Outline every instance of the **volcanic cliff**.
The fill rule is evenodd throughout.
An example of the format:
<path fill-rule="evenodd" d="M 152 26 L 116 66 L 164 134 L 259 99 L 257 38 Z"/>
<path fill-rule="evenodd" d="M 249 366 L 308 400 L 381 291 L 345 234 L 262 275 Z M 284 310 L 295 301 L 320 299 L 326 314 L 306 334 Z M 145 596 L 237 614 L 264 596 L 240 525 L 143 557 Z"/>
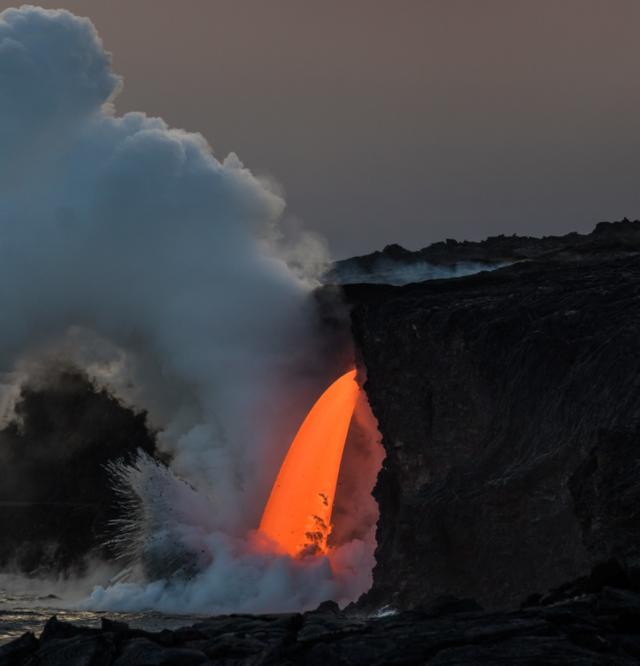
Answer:
<path fill-rule="evenodd" d="M 351 310 L 353 335 L 366 381 L 364 386 L 381 431 L 386 457 L 374 493 L 380 508 L 373 587 L 360 604 L 367 609 L 387 604 L 401 608 L 412 607 L 444 594 L 471 596 L 487 607 L 505 607 L 521 601 L 526 595 L 586 573 L 595 563 L 614 556 L 628 568 L 638 565 L 640 553 L 640 223 L 625 221 L 600 225 L 589 236 L 570 235 L 550 250 L 544 238 L 533 258 L 496 270 L 451 280 L 436 280 L 396 287 L 387 285 L 351 285 L 344 288 Z M 492 255 L 491 241 L 486 241 L 484 257 L 506 259 L 505 253 Z"/>

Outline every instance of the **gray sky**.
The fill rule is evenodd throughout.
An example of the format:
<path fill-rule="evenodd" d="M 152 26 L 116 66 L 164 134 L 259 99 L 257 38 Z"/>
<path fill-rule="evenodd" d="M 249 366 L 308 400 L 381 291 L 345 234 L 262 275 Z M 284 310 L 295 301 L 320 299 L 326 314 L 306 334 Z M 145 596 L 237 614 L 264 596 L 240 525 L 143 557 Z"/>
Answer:
<path fill-rule="evenodd" d="M 245 0 L 62 0 L 36 3 L 46 7 L 64 7 L 92 19 L 114 59 L 114 69 L 125 77 L 125 90 L 117 103 L 118 111 L 139 110 L 165 118 L 171 125 L 204 133 L 220 158 L 233 149 L 252 170 L 271 175 L 283 185 L 290 213 L 327 237 L 335 257 L 366 252 L 395 241 L 413 249 L 446 237 L 476 239 L 498 233 L 546 234 L 590 229 L 598 220 L 640 216 L 640 38 L 640 2 L 634 0 Z M 0 0 L 1 9 L 17 4 Z"/>

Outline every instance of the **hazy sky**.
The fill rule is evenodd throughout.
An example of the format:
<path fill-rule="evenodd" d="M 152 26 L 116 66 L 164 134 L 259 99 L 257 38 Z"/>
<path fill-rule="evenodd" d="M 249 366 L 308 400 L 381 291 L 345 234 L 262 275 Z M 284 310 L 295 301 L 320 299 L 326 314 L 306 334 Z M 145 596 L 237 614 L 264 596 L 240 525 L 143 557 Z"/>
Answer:
<path fill-rule="evenodd" d="M 394 241 L 414 249 L 445 237 L 477 239 L 496 233 L 563 233 L 570 230 L 589 230 L 597 220 L 640 216 L 640 0 L 627 0 L 153 0 L 62 0 L 36 3 L 46 7 L 64 7 L 92 19 L 114 58 L 114 69 L 125 77 L 125 91 L 116 104 L 119 111 L 140 110 L 165 118 L 171 125 L 204 133 L 220 158 L 233 149 L 252 170 L 273 176 L 285 189 L 289 213 L 326 236 L 335 257 L 374 250 Z M 1 9 L 21 3 L 0 2 Z"/>

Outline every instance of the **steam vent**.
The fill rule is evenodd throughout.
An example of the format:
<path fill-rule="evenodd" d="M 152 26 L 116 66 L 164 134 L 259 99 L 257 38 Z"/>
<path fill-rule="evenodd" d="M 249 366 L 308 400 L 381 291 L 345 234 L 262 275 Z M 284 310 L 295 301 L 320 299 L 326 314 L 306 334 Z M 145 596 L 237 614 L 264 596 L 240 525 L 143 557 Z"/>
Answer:
<path fill-rule="evenodd" d="M 621 0 L 402 2 L 144 0 L 88 3 L 64 0 L 15 7 L 0 1 L 0 666 L 629 666 L 640 663 L 640 233 L 638 89 L 640 2 Z"/>

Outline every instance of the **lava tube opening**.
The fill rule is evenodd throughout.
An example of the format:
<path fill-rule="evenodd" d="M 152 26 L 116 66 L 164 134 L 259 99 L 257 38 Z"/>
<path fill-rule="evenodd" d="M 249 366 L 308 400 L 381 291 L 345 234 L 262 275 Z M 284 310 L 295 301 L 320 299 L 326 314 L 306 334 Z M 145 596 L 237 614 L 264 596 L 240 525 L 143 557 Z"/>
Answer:
<path fill-rule="evenodd" d="M 351 370 L 332 383 L 314 404 L 301 425 L 284 459 L 264 510 L 260 525 L 260 531 L 285 552 L 293 556 L 327 553 L 327 539 L 331 531 L 331 517 L 340 467 L 347 435 L 359 392 L 359 387 L 356 381 L 356 370 Z"/>

